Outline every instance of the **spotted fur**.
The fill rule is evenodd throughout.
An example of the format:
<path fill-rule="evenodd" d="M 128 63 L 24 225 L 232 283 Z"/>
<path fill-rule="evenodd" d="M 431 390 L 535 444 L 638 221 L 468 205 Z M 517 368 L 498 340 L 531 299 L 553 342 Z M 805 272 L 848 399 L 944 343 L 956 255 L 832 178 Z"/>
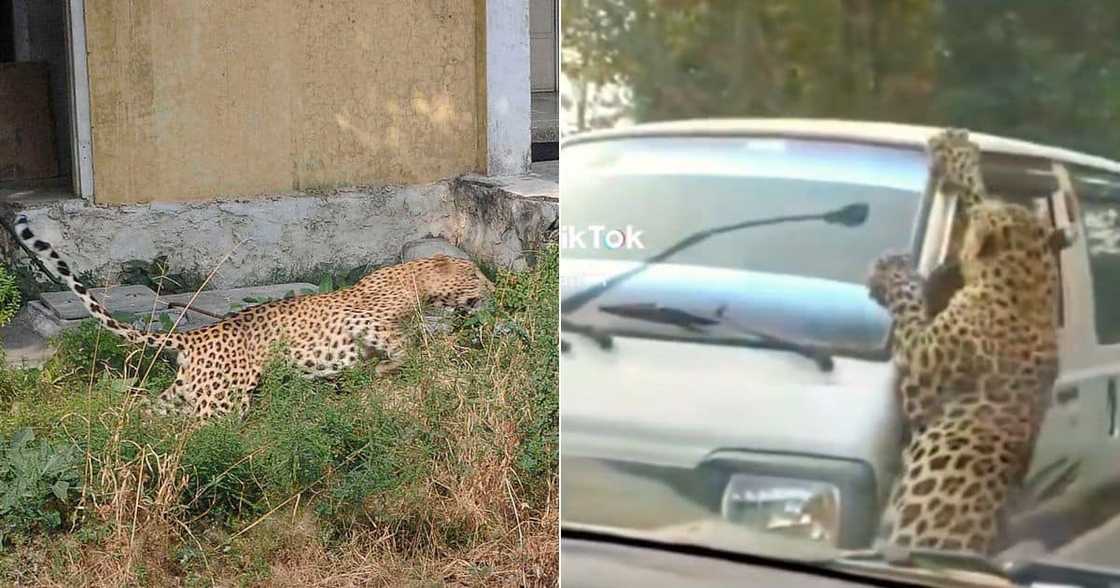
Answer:
<path fill-rule="evenodd" d="M 1071 242 L 1063 231 L 1049 227 L 1026 207 L 989 198 L 980 173 L 980 148 L 968 138 L 967 131 L 951 129 L 932 137 L 927 146 L 932 169 L 945 192 L 955 194 L 965 229 L 954 266 L 931 274 L 935 284 L 926 284 L 916 272 L 909 254 L 887 253 L 875 263 L 868 283 L 871 297 L 888 310 L 894 320 L 892 354 L 900 375 L 899 395 L 910 436 L 902 456 L 902 471 L 885 510 L 880 540 L 892 546 L 931 548 L 989 554 L 1000 536 L 1010 495 L 1021 485 L 1058 371 L 1057 316 L 1058 275 L 1056 253 Z"/>
<path fill-rule="evenodd" d="M 377 374 L 389 373 L 401 365 L 404 341 L 400 324 L 424 303 L 441 308 L 473 310 L 493 291 L 493 284 L 469 261 L 442 256 L 420 259 L 373 271 L 351 287 L 333 292 L 296 297 L 250 307 L 211 325 L 182 333 L 144 333 L 109 316 L 105 309 L 74 276 L 74 272 L 47 241 L 36 238 L 22 215 L 13 227 L 25 245 L 49 262 L 89 311 L 104 327 L 133 343 L 176 350 L 179 367 L 173 384 L 160 394 L 154 409 L 159 413 L 177 412 L 195 415 L 203 420 L 226 414 L 236 406 L 243 417 L 275 343 L 285 343 L 288 357 L 310 377 L 329 377 L 376 353 L 384 357 L 376 367 Z"/>

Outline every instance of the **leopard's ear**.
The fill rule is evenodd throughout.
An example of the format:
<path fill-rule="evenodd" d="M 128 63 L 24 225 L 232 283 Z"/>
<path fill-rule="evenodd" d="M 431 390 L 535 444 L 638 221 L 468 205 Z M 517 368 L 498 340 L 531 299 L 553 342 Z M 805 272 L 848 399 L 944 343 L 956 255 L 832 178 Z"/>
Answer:
<path fill-rule="evenodd" d="M 442 254 L 438 254 L 431 257 L 432 265 L 433 269 L 439 272 L 451 272 L 456 268 L 452 257 Z"/>
<path fill-rule="evenodd" d="M 986 231 L 981 239 L 980 243 L 975 253 L 975 257 L 978 259 L 985 259 L 994 255 L 998 251 L 997 236 L 991 231 Z"/>
<path fill-rule="evenodd" d="M 1047 246 L 1053 253 L 1058 253 L 1072 245 L 1076 240 L 1076 234 L 1072 233 L 1060 228 L 1054 228 L 1051 232 L 1047 239 Z"/>

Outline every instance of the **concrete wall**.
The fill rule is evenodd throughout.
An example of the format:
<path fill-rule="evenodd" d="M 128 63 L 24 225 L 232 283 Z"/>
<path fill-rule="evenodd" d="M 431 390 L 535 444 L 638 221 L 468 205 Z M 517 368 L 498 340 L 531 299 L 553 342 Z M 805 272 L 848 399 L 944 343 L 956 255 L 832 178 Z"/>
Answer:
<path fill-rule="evenodd" d="M 486 160 L 485 75 L 479 72 L 484 4 L 481 0 L 416 0 L 246 1 L 206 0 L 86 0 L 94 164 L 94 199 L 100 203 L 205 200 L 221 196 L 247 196 L 326 186 L 423 183 L 478 170 Z"/>

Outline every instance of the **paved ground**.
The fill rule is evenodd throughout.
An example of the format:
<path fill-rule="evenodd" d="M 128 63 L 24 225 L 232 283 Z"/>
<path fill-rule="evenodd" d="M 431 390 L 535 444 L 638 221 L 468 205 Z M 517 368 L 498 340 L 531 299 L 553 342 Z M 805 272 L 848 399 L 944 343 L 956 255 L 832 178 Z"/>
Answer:
<path fill-rule="evenodd" d="M 5 362 L 12 367 L 34 367 L 40 365 L 50 357 L 52 352 L 45 338 L 38 334 L 31 326 L 29 321 L 21 315 L 4 327 L 0 327 L 0 338 L 3 344 Z"/>
<path fill-rule="evenodd" d="M 533 162 L 530 167 L 530 175 L 544 180 L 559 183 L 559 160 L 552 161 Z"/>

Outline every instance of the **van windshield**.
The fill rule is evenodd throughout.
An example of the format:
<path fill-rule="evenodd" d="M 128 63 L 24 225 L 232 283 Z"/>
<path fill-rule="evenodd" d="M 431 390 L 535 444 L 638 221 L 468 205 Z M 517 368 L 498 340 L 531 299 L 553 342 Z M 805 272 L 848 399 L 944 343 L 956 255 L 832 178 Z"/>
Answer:
<path fill-rule="evenodd" d="M 562 172 L 564 212 L 561 240 L 565 262 L 564 297 L 593 282 L 621 272 L 699 232 L 746 221 L 771 219 L 775 223 L 718 234 L 680 250 L 664 262 L 663 272 L 654 267 L 603 297 L 598 306 L 637 303 L 685 306 L 691 314 L 707 316 L 718 308 L 773 336 L 842 349 L 883 349 L 890 323 L 885 314 L 869 300 L 864 284 L 872 262 L 886 250 L 913 250 L 921 202 L 928 178 L 927 162 L 922 150 L 834 141 L 749 137 L 637 137 L 577 143 L 565 149 Z M 735 336 L 714 324 L 700 332 L 683 333 L 679 325 L 637 325 L 632 316 L 620 318 L 582 308 L 578 321 L 654 335 L 686 335 L 697 338 Z M 855 204 L 867 206 L 867 219 L 856 226 L 818 221 L 783 221 L 783 217 L 827 213 Z"/>

